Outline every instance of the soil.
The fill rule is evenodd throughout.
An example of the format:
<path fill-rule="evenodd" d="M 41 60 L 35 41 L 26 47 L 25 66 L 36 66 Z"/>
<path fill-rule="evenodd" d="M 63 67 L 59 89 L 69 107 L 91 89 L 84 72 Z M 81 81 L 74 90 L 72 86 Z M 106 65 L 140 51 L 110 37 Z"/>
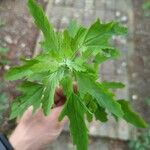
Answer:
<path fill-rule="evenodd" d="M 15 98 L 17 94 L 15 90 L 16 82 L 6 82 L 3 77 L 6 70 L 7 70 L 12 66 L 19 64 L 20 64 L 20 58 L 24 57 L 29 58 L 33 55 L 36 42 L 39 33 L 37 28 L 34 25 L 31 17 L 29 14 L 26 3 L 28 1 L 24 0 L 0 0 L 0 25 L 1 23 L 0 30 L 0 47 L 5 47 L 9 48 L 9 53 L 8 51 L 6 58 L 10 61 L 9 65 L 1 66 L 0 69 L 0 82 L 4 82 L 6 88 L 1 91 L 1 93 L 4 92 L 9 96 L 10 101 L 14 99 Z M 8 122 L 8 112 L 10 111 L 7 111 L 4 116 L 4 120 L 3 124 L 0 128 L 0 130 L 4 130 L 8 131 L 8 128 L 10 131 L 13 126 L 9 123 Z M 39 0 L 39 3 L 45 8 L 47 1 L 45 0 Z"/>
<path fill-rule="evenodd" d="M 136 110 L 140 112 L 145 119 L 150 123 L 150 116 L 149 118 L 150 110 L 148 105 L 146 102 L 147 99 L 150 103 L 150 41 L 150 28 L 149 30 L 150 24 L 150 16 L 145 17 L 145 10 L 142 9 L 142 5 L 147 1 L 143 0 L 137 1 L 138 0 L 133 0 L 134 21 L 134 35 L 133 39 L 134 45 L 134 50 L 132 54 L 129 58 L 129 64 L 128 68 L 129 72 L 130 88 L 129 92 L 133 100 L 133 104 Z M 146 10 L 149 11 L 150 13 L 150 10 Z"/>

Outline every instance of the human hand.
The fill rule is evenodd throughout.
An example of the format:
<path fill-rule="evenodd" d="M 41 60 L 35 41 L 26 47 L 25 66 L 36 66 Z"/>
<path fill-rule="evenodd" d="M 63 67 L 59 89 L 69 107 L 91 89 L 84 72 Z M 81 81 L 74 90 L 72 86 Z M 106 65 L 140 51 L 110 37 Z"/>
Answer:
<path fill-rule="evenodd" d="M 33 116 L 32 113 L 32 109 L 31 107 L 25 112 L 23 116 L 20 120 L 18 124 L 18 125 L 13 133 L 10 137 L 10 141 L 13 146 L 15 149 L 16 150 L 39 150 L 45 148 L 48 144 L 52 142 L 59 136 L 67 121 L 67 118 L 66 118 L 61 122 L 58 121 L 58 117 L 62 109 L 62 105 L 63 105 L 65 100 L 65 96 L 64 96 L 61 88 L 57 88 L 56 92 L 55 93 L 55 103 L 53 108 L 51 111 L 50 115 L 46 117 L 43 113 L 42 110 L 38 110 Z"/>

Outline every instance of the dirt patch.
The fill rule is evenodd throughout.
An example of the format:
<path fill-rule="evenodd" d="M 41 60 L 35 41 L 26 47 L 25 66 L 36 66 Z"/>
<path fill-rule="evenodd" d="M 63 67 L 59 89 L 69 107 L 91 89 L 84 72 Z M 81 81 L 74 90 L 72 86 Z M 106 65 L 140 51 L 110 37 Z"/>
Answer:
<path fill-rule="evenodd" d="M 144 14 L 144 10 L 142 8 L 143 3 L 144 5 L 145 0 L 138 1 L 134 0 L 133 2 L 134 16 L 134 50 L 132 55 L 130 56 L 129 61 L 129 68 L 130 90 L 130 94 L 133 100 L 133 104 L 134 104 L 136 110 L 140 112 L 142 115 L 147 121 L 148 122 L 150 122 L 150 116 L 149 118 L 150 111 L 149 107 L 144 100 L 149 99 L 150 102 L 150 41 L 150 35 L 149 31 L 150 23 L 150 16 L 148 17 L 147 18 Z"/>
<path fill-rule="evenodd" d="M 3 78 L 4 72 L 12 66 L 19 64 L 20 64 L 20 58 L 23 57 L 29 58 L 32 57 L 34 50 L 38 34 L 39 34 L 38 30 L 33 23 L 31 16 L 29 15 L 26 3 L 28 1 L 24 0 L 0 0 L 0 26 L 1 24 L 0 31 L 0 47 L 7 47 L 9 50 L 6 57 L 9 61 L 9 65 L 3 66 L 0 67 L 0 81 L 5 83 L 5 88 L 1 89 L 0 92 L 1 93 L 5 92 L 9 98 L 9 100 L 11 100 L 15 98 L 17 94 L 15 90 L 16 82 L 9 83 L 5 81 L 4 80 Z M 11 125 L 10 123 L 8 128 L 8 113 L 5 113 L 4 118 L 5 121 L 0 130 L 4 130 L 11 129 Z M 45 8 L 47 1 L 45 0 L 39 0 L 39 3 L 42 4 L 43 8 Z"/>

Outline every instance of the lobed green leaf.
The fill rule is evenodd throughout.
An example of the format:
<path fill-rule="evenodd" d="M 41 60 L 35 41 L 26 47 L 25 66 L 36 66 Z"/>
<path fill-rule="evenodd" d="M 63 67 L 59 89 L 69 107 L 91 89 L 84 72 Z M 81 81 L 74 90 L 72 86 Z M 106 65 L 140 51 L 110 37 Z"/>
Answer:
<path fill-rule="evenodd" d="M 128 101 L 123 100 L 119 100 L 118 102 L 121 106 L 124 113 L 124 114 L 123 118 L 128 122 L 132 124 L 137 127 L 142 128 L 146 128 L 147 126 L 147 125 L 143 119 L 136 113 L 133 111 L 132 110 L 130 106 Z"/>
<path fill-rule="evenodd" d="M 87 150 L 88 142 L 88 130 L 85 123 L 84 118 L 84 109 L 77 95 L 73 94 L 68 98 L 68 99 L 62 112 L 59 118 L 59 120 L 61 120 L 67 115 L 70 121 L 70 129 L 71 135 L 73 139 L 73 143 L 76 145 L 77 149 L 78 150 Z"/>
<path fill-rule="evenodd" d="M 54 31 L 52 26 L 49 22 L 47 17 L 46 17 L 44 12 L 41 6 L 39 6 L 35 0 L 28 0 L 28 6 L 30 13 L 33 17 L 34 21 L 37 26 L 43 33 L 45 40 L 43 43 L 43 45 L 47 48 L 47 52 L 49 50 L 54 51 L 58 50 L 58 44 L 57 37 Z"/>

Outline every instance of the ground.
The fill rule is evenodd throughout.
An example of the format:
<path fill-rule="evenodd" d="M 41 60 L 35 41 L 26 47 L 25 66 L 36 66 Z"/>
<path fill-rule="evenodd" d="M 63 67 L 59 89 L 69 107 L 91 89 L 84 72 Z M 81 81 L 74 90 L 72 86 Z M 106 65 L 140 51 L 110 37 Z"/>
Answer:
<path fill-rule="evenodd" d="M 122 57 L 116 61 L 111 61 L 103 65 L 100 74 L 103 80 L 117 80 L 125 82 L 127 86 L 124 91 L 117 91 L 119 97 L 128 97 L 132 101 L 135 108 L 138 111 L 144 116 L 146 120 L 150 122 L 148 107 L 143 100 L 150 97 L 150 59 L 150 53 L 149 49 L 150 45 L 150 35 L 149 30 L 150 22 L 149 17 L 145 17 L 142 8 L 142 4 L 146 1 L 142 0 L 139 1 L 135 0 L 132 1 L 128 0 L 60 0 L 51 0 L 47 6 L 47 0 L 39 0 L 43 7 L 49 8 L 47 14 L 57 30 L 60 30 L 66 26 L 71 18 L 76 18 L 81 23 L 87 26 L 92 21 L 99 17 L 104 21 L 112 20 L 114 19 L 129 27 L 129 34 L 127 38 L 113 37 L 113 40 L 116 46 L 122 50 Z M 4 82 L 3 75 L 5 70 L 9 69 L 9 67 L 20 63 L 19 59 L 22 57 L 30 58 L 35 54 L 39 52 L 37 41 L 39 34 L 38 30 L 33 24 L 32 20 L 28 13 L 26 5 L 26 0 L 0 0 L 0 22 L 4 22 L 0 30 L 0 47 L 9 47 L 9 51 L 6 57 L 10 60 L 10 64 L 0 67 L 0 82 Z M 128 140 L 130 131 L 124 122 L 117 125 L 112 120 L 107 126 L 101 127 L 95 123 L 91 125 L 90 132 L 92 136 L 90 141 L 91 145 L 90 149 L 100 150 L 127 150 L 127 143 L 121 140 Z M 64 132 L 56 143 L 50 146 L 51 149 L 58 150 L 61 142 L 62 149 L 73 149 L 67 132 Z M 10 83 L 6 83 L 6 87 L 0 92 L 6 92 L 10 100 L 14 99 L 18 93 L 16 93 L 15 88 L 16 83 Z M 8 122 L 8 113 L 5 113 L 3 126 L 1 126 L 1 130 L 7 130 L 13 128 L 14 123 Z"/>

